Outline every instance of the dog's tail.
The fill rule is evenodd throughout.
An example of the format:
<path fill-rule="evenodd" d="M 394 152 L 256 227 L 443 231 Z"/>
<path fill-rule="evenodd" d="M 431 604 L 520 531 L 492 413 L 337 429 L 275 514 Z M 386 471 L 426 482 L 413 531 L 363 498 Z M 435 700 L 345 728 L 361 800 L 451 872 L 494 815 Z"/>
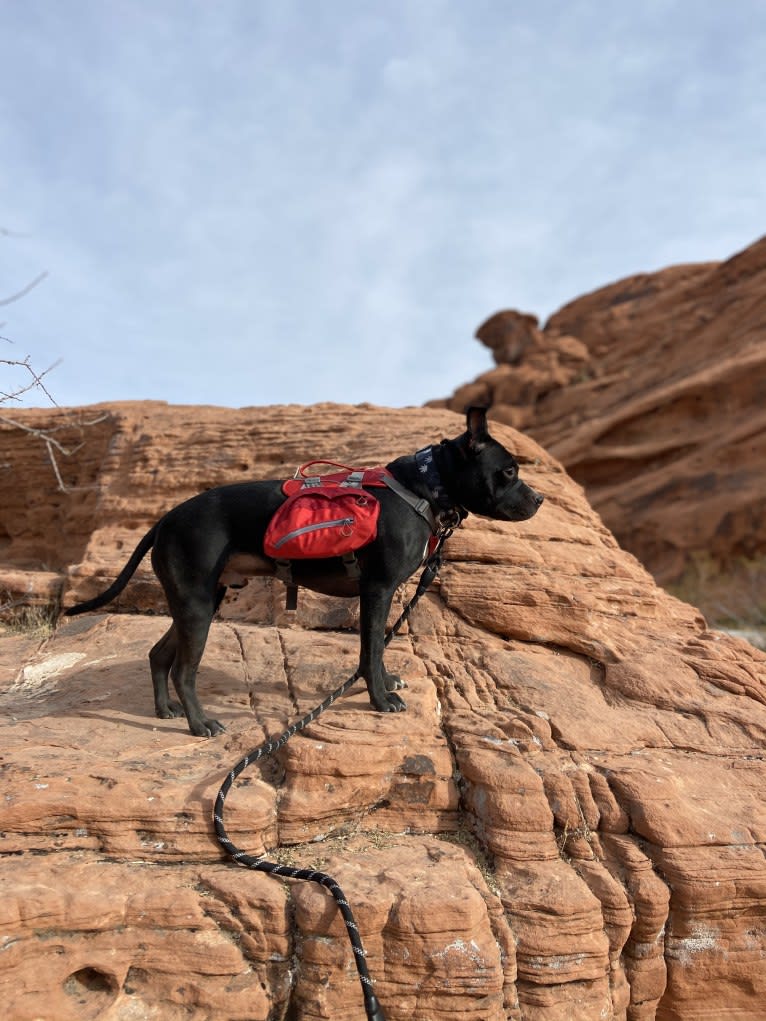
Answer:
<path fill-rule="evenodd" d="M 66 616 L 72 616 L 100 608 L 112 600 L 124 589 L 148 550 L 153 546 L 157 528 L 156 523 L 151 530 L 142 538 L 117 578 L 104 592 L 89 600 L 71 607 L 64 611 Z"/>

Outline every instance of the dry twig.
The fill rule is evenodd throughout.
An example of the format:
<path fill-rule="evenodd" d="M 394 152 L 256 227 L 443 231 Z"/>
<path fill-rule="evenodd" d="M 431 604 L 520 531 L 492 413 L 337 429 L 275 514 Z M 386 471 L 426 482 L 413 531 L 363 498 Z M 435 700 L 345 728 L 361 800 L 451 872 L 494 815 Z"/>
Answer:
<path fill-rule="evenodd" d="M 79 487 L 67 486 L 63 480 L 57 459 L 54 452 L 54 448 L 65 457 L 74 456 L 84 445 L 84 440 L 72 447 L 66 447 L 53 437 L 53 433 L 65 428 L 87 428 L 101 423 L 111 417 L 109 411 L 93 419 L 84 421 L 66 422 L 47 430 L 37 429 L 19 422 L 6 416 L 0 416 L 0 422 L 23 431 L 42 440 L 46 446 L 47 454 L 56 478 L 59 490 L 66 493 L 82 489 L 89 489 L 94 487 Z M 3 469 L 11 466 L 7 465 L 0 465 Z"/>

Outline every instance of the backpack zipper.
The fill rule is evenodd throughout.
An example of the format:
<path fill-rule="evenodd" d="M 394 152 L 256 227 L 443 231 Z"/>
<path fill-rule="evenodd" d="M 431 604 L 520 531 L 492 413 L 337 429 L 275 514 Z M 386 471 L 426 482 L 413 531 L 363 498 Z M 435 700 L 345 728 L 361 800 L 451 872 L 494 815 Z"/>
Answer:
<path fill-rule="evenodd" d="M 354 517 L 344 517 L 310 524 L 294 530 L 288 533 L 274 543 L 274 548 L 278 549 L 291 540 L 305 534 L 325 528 L 354 525 Z"/>

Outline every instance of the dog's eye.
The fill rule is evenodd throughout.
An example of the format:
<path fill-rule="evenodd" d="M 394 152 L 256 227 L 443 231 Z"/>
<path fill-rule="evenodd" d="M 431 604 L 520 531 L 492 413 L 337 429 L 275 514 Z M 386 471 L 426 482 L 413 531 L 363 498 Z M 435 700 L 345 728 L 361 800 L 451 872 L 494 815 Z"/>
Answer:
<path fill-rule="evenodd" d="M 514 466 L 510 466 L 510 467 L 503 469 L 501 473 L 503 477 L 506 481 L 514 481 L 517 477 L 518 473 L 518 469 Z"/>

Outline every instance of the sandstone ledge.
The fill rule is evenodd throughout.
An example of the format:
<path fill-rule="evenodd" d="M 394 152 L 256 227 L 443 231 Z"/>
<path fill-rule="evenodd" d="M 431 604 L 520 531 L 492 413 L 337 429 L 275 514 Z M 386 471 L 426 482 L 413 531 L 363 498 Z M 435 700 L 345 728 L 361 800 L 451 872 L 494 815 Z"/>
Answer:
<path fill-rule="evenodd" d="M 255 854 L 268 848 L 336 875 L 354 908 L 388 1021 L 590 1019 L 756 1018 L 765 994 L 766 762 L 766 656 L 738 639 L 708 631 L 699 613 L 664 594 L 632 557 L 622 551 L 555 460 L 507 427 L 496 434 L 520 453 L 526 477 L 547 496 L 544 509 L 531 523 L 506 525 L 472 519 L 453 537 L 441 581 L 422 603 L 408 632 L 392 642 L 388 658 L 409 682 L 407 715 L 386 717 L 371 712 L 363 689 L 355 690 L 278 754 L 278 761 L 246 772 L 226 805 L 231 838 Z M 156 614 L 102 614 L 66 621 L 50 638 L 0 637 L 3 781 L 0 943 L 5 964 L 0 989 L 14 1021 L 38 1018 L 360 1018 L 361 999 L 345 934 L 329 895 L 312 885 L 284 883 L 223 864 L 209 823 L 213 799 L 226 771 L 238 758 L 312 706 L 355 668 L 354 610 L 341 601 L 305 600 L 295 621 L 283 611 L 276 582 L 245 589 L 214 624 L 200 675 L 200 694 L 228 731 L 213 742 L 192 739 L 181 722 L 153 719 L 146 652 L 167 625 L 148 585 L 142 597 Z M 459 430 L 460 419 L 448 413 L 322 407 L 230 411 L 126 404 L 115 408 L 89 531 L 75 493 L 62 495 L 55 513 L 81 531 L 79 560 L 53 565 L 77 592 L 97 570 L 113 571 L 162 508 L 232 473 L 235 450 L 247 474 L 285 474 L 314 454 L 371 464 Z M 28 571 L 43 511 L 12 538 Z"/>

